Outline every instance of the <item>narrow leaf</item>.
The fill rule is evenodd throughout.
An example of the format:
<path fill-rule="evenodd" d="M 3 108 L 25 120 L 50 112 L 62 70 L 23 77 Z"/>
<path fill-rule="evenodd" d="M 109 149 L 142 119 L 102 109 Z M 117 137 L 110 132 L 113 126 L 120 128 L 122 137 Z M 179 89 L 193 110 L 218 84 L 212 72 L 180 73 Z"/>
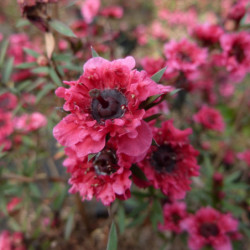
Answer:
<path fill-rule="evenodd" d="M 31 68 L 38 65 L 37 64 L 36 62 L 31 62 L 29 63 L 24 63 L 14 66 L 18 69 L 27 69 Z"/>
<path fill-rule="evenodd" d="M 64 237 L 67 241 L 69 239 L 71 234 L 73 230 L 74 222 L 74 214 L 73 212 L 71 213 L 70 214 L 67 220 L 64 233 Z"/>
<path fill-rule="evenodd" d="M 77 38 L 77 37 L 70 28 L 60 21 L 56 20 L 53 20 L 49 22 L 50 26 L 55 30 L 61 34 L 69 37 L 73 37 Z"/>
<path fill-rule="evenodd" d="M 131 168 L 132 174 L 136 176 L 138 178 L 142 180 L 147 181 L 147 179 L 144 173 L 137 165 L 133 164 Z"/>
<path fill-rule="evenodd" d="M 118 244 L 117 235 L 116 227 L 113 221 L 111 227 L 109 234 L 109 238 L 108 241 L 107 250 L 117 250 L 117 244 L 118 246 L 117 242 Z"/>
<path fill-rule="evenodd" d="M 49 84 L 47 85 L 37 94 L 36 103 L 37 103 L 46 95 L 52 90 L 56 88 L 55 87 L 53 84 Z"/>
<path fill-rule="evenodd" d="M 33 68 L 32 73 L 38 74 L 42 73 L 47 74 L 49 73 L 49 68 L 47 67 L 38 67 L 34 69 Z"/>
<path fill-rule="evenodd" d="M 19 19 L 16 24 L 17 29 L 18 28 L 22 28 L 21 27 L 30 25 L 30 22 L 26 19 Z"/>
<path fill-rule="evenodd" d="M 121 234 L 124 232 L 125 228 L 125 210 L 122 204 L 120 204 L 120 206 L 118 210 L 118 222 L 119 230 Z"/>
<path fill-rule="evenodd" d="M 6 53 L 9 43 L 8 39 L 7 41 L 6 39 L 2 44 L 1 48 L 0 57 L 0 64 L 1 66 L 3 62 L 5 57 Z"/>
<path fill-rule="evenodd" d="M 96 153 L 91 153 L 93 154 L 89 154 L 88 157 L 88 161 L 89 161 L 95 157 L 96 155 Z"/>
<path fill-rule="evenodd" d="M 61 80 L 58 76 L 54 69 L 52 68 L 50 68 L 49 73 L 50 76 L 53 81 L 59 86 L 63 85 L 62 84 L 62 81 Z"/>
<path fill-rule="evenodd" d="M 156 113 L 158 114 L 155 114 L 151 116 L 144 118 L 144 121 L 149 122 L 158 118 L 163 114 L 159 113 Z"/>
<path fill-rule="evenodd" d="M 166 70 L 166 67 L 163 68 L 152 76 L 151 79 L 156 82 L 158 83 L 161 79 L 163 75 Z"/>
<path fill-rule="evenodd" d="M 39 53 L 31 49 L 27 48 L 23 48 L 24 51 L 28 54 L 35 58 L 37 58 L 41 55 Z"/>
<path fill-rule="evenodd" d="M 91 47 L 92 57 L 94 58 L 95 57 L 99 57 L 98 53 L 96 52 L 92 46 Z"/>
<path fill-rule="evenodd" d="M 8 59 L 3 71 L 3 74 L 2 79 L 4 83 L 7 83 L 9 81 L 13 68 L 14 58 L 12 57 Z"/>
<path fill-rule="evenodd" d="M 169 93 L 171 96 L 176 94 L 177 93 L 183 89 L 175 89 Z"/>

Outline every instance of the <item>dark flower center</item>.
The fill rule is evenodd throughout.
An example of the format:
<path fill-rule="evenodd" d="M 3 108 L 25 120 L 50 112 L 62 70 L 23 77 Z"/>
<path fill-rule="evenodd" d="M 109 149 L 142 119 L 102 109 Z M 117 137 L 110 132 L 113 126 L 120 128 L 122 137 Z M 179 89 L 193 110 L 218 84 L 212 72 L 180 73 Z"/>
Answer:
<path fill-rule="evenodd" d="M 177 162 L 177 158 L 175 150 L 169 145 L 163 145 L 159 147 L 158 148 L 158 149 L 152 153 L 151 159 L 151 163 L 154 167 L 156 171 L 162 173 L 166 172 L 169 173 L 173 172 Z"/>
<path fill-rule="evenodd" d="M 116 156 L 114 152 L 108 149 L 106 150 L 104 150 L 98 153 L 95 158 L 93 163 L 95 170 L 95 172 L 99 175 L 110 175 L 116 172 L 118 169 L 117 161 Z"/>
<path fill-rule="evenodd" d="M 99 123 L 104 120 L 110 119 L 119 118 L 123 116 L 125 112 L 125 107 L 127 103 L 127 100 L 124 95 L 117 90 L 113 89 L 108 89 L 102 90 L 94 89 L 89 92 L 89 93 L 92 98 L 92 105 L 91 103 L 92 114 L 93 118 L 99 122 Z"/>
<path fill-rule="evenodd" d="M 174 223 L 174 224 L 178 225 L 181 219 L 180 215 L 176 212 L 172 214 L 172 220 Z"/>
<path fill-rule="evenodd" d="M 232 48 L 230 52 L 230 56 L 234 56 L 239 64 L 240 63 L 245 59 L 245 54 L 243 49 L 241 45 L 237 43 L 235 43 Z"/>
<path fill-rule="evenodd" d="M 217 236 L 219 234 L 219 230 L 218 226 L 214 223 L 204 223 L 200 226 L 199 231 L 199 232 L 202 236 L 206 237 L 213 236 Z"/>
<path fill-rule="evenodd" d="M 179 51 L 177 56 L 181 61 L 190 63 L 191 61 L 192 63 L 192 60 L 190 56 L 185 52 L 180 51 L 180 53 Z"/>

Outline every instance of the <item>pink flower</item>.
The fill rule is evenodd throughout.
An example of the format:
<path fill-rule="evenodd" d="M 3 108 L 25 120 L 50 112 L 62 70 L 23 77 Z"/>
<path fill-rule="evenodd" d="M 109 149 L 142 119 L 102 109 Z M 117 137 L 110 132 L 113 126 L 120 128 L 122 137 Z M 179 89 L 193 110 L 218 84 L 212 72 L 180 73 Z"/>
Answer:
<path fill-rule="evenodd" d="M 96 57 L 87 61 L 84 66 L 84 72 L 78 81 L 64 82 L 70 86 L 69 90 L 60 86 L 56 91 L 56 95 L 65 99 L 64 110 L 72 112 L 53 129 L 54 137 L 63 145 L 76 151 L 78 157 L 82 157 L 92 153 L 96 153 L 102 150 L 105 145 L 105 138 L 109 134 L 110 138 L 117 138 L 118 149 L 118 153 L 123 153 L 132 156 L 137 156 L 146 152 L 151 144 L 152 138 L 152 134 L 148 124 L 142 120 L 146 110 L 139 107 L 142 102 L 152 95 L 167 93 L 172 89 L 170 87 L 157 84 L 148 77 L 146 72 L 134 70 L 135 62 L 134 57 L 128 57 L 110 62 L 100 57 Z"/>
<path fill-rule="evenodd" d="M 27 48 L 32 49 L 34 50 L 34 46 L 31 44 L 27 35 L 22 33 L 20 34 L 12 34 L 9 39 L 10 40 L 10 44 L 7 51 L 8 56 L 14 58 L 14 65 L 17 65 L 22 63 L 35 62 L 36 59 L 24 52 L 23 48 Z M 12 80 L 16 82 L 17 81 L 21 81 L 26 79 L 30 77 L 32 75 L 31 74 L 30 70 L 17 70 L 12 76 Z"/>
<path fill-rule="evenodd" d="M 75 21 L 71 26 L 71 27 L 73 31 L 76 35 L 77 37 L 82 38 L 87 36 L 88 34 L 88 24 L 83 20 L 77 20 L 79 21 Z"/>
<path fill-rule="evenodd" d="M 16 96 L 9 92 L 7 92 L 5 93 L 0 95 L 0 111 L 2 112 L 6 112 L 11 111 L 16 108 L 17 104 L 17 100 Z"/>
<path fill-rule="evenodd" d="M 208 46 L 218 42 L 221 36 L 224 32 L 222 28 L 220 26 L 212 24 L 206 23 L 204 24 L 200 24 L 195 26 L 191 31 L 191 35 L 195 37 L 200 40 L 203 44 L 203 45 Z"/>
<path fill-rule="evenodd" d="M 31 114 L 25 114 L 19 117 L 15 117 L 13 122 L 14 122 L 15 129 L 23 133 L 27 133 L 38 129 L 47 125 L 47 120 L 45 116 L 38 112 L 35 112 Z"/>
<path fill-rule="evenodd" d="M 7 209 L 8 213 L 12 213 L 17 207 L 21 202 L 21 199 L 17 197 L 13 197 L 7 205 Z"/>
<path fill-rule="evenodd" d="M 228 15 L 228 18 L 231 19 L 236 20 L 234 21 L 239 22 L 243 17 L 246 13 L 247 9 L 247 4 L 249 3 L 248 0 L 239 0 L 239 1 L 235 3 L 235 4 L 231 6 L 231 10 L 230 8 Z"/>
<path fill-rule="evenodd" d="M 81 7 L 81 11 L 82 15 L 83 16 L 85 20 L 88 24 L 92 22 L 95 17 L 98 13 L 100 6 L 101 5 L 100 0 L 85 0 Z"/>
<path fill-rule="evenodd" d="M 11 245 L 10 235 L 8 231 L 2 231 L 0 235 L 0 250 L 12 250 Z"/>
<path fill-rule="evenodd" d="M 156 58 L 144 57 L 140 62 L 143 68 L 148 74 L 150 76 L 154 75 L 156 73 L 160 70 L 165 66 L 165 60 L 162 58 Z"/>
<path fill-rule="evenodd" d="M 107 7 L 103 9 L 101 9 L 103 10 L 99 13 L 103 16 L 107 17 L 116 18 L 120 19 L 123 15 L 123 8 L 119 6 L 109 6 Z"/>
<path fill-rule="evenodd" d="M 194 115 L 193 118 L 194 121 L 201 124 L 202 125 L 207 129 L 216 131 L 223 132 L 225 128 L 225 124 L 223 120 L 223 118 L 219 111 L 213 108 L 211 108 L 205 105 L 203 105 L 199 112 Z"/>
<path fill-rule="evenodd" d="M 191 215 L 186 219 L 181 222 L 181 226 L 184 230 L 188 231 L 189 237 L 188 245 L 191 250 L 198 250 L 207 245 L 212 246 L 216 250 L 228 250 L 232 249 L 229 234 L 237 231 L 238 224 L 237 220 L 233 218 L 231 214 L 223 214 L 213 208 L 209 207 L 204 207 L 197 211 L 195 215 Z"/>
<path fill-rule="evenodd" d="M 187 39 L 182 39 L 182 40 L 178 42 L 174 41 L 173 40 L 168 43 L 165 44 L 164 49 L 164 53 L 167 59 L 167 65 L 166 63 L 167 68 L 166 72 L 171 73 L 175 71 L 181 71 L 185 73 L 188 73 L 197 70 L 198 67 L 206 62 L 207 57 L 207 53 L 206 49 L 203 49 L 199 47 L 194 43 L 189 42 Z"/>
<path fill-rule="evenodd" d="M 181 221 L 187 217 L 186 204 L 183 202 L 174 202 L 169 204 L 167 203 L 165 204 L 163 210 L 164 220 L 164 224 L 159 225 L 159 229 L 162 231 L 166 230 L 175 232 L 176 233 L 181 233 L 182 229 L 180 226 Z"/>
<path fill-rule="evenodd" d="M 66 153 L 68 157 L 63 164 L 71 174 L 69 182 L 72 186 L 70 190 L 71 193 L 79 192 L 79 193 L 83 200 L 90 200 L 94 197 L 102 202 L 106 206 L 110 205 L 116 198 L 122 199 L 126 199 L 130 197 L 130 191 L 131 181 L 129 178 L 131 174 L 130 167 L 133 159 L 121 154 L 119 154 L 116 149 L 116 144 L 109 141 L 107 146 L 90 160 L 86 156 L 80 160 L 72 149 L 66 148 Z"/>
<path fill-rule="evenodd" d="M 7 230 L 5 230 L 1 232 L 0 237 L 0 250 L 26 250 L 26 248 L 23 242 L 23 234 L 19 232 L 16 232 L 11 235 Z"/>
<path fill-rule="evenodd" d="M 153 37 L 157 39 L 165 40 L 169 37 L 168 36 L 162 25 L 159 21 L 155 21 L 152 23 L 151 32 Z"/>
<path fill-rule="evenodd" d="M 3 113 L 4 112 L 0 112 L 0 140 L 4 139 L 12 133 L 14 128 L 13 127 L 12 118 L 12 114 L 7 112 Z"/>
<path fill-rule="evenodd" d="M 238 159 L 245 161 L 248 166 L 250 166 L 250 150 L 247 150 L 243 152 L 237 154 Z"/>
<path fill-rule="evenodd" d="M 141 45 L 145 45 L 148 41 L 147 30 L 145 26 L 141 24 L 142 25 L 138 25 L 134 31 L 134 34 L 137 39 L 137 40 L 140 46 Z"/>
<path fill-rule="evenodd" d="M 161 9 L 158 14 L 161 19 L 165 20 L 171 25 L 183 25 L 189 27 L 194 26 L 197 22 L 197 13 L 195 9 L 189 9 L 189 10 L 184 12 L 182 11 L 174 11 L 174 12 L 167 9 Z"/>
<path fill-rule="evenodd" d="M 153 131 L 153 137 L 159 146 L 151 146 L 145 159 L 138 164 L 143 171 L 148 181 L 148 185 L 153 185 L 154 188 L 159 189 L 171 199 L 182 199 L 188 190 L 190 190 L 191 176 L 199 176 L 199 167 L 196 158 L 199 153 L 189 144 L 188 137 L 192 132 L 192 130 L 188 129 L 181 131 L 173 126 L 173 121 L 171 120 L 162 123 L 162 128 L 156 128 Z"/>
<path fill-rule="evenodd" d="M 217 55 L 214 56 L 214 62 L 219 66 L 224 66 L 231 73 L 233 78 L 234 77 L 238 78 L 241 80 L 245 77 L 246 73 L 250 71 L 250 36 L 247 32 L 241 31 L 243 32 L 227 34 L 222 35 L 220 41 L 223 51 L 221 54 Z"/>

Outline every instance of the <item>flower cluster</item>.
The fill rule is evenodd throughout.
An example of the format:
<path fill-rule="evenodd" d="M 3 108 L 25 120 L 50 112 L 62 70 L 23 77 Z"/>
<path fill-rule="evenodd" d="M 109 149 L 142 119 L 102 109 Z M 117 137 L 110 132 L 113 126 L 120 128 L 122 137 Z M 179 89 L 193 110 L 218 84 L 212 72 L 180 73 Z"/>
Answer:
<path fill-rule="evenodd" d="M 144 157 L 151 145 L 153 136 L 150 126 L 143 120 L 145 113 L 145 109 L 141 106 L 150 96 L 157 95 L 162 95 L 168 93 L 171 89 L 170 87 L 161 85 L 156 83 L 148 77 L 147 72 L 134 70 L 135 62 L 132 57 L 128 57 L 111 62 L 99 57 L 91 59 L 84 64 L 84 72 L 77 81 L 65 82 L 70 88 L 59 87 L 56 91 L 57 96 L 65 99 L 64 110 L 71 112 L 53 130 L 55 138 L 63 145 L 67 147 L 66 152 L 69 152 L 69 158 L 64 163 L 72 174 L 70 182 L 72 186 L 71 192 L 79 191 L 83 198 L 91 199 L 93 195 L 102 200 L 105 205 L 109 204 L 115 199 L 115 195 L 121 197 L 128 197 L 130 184 L 129 176 L 131 175 L 130 168 L 133 162 L 136 162 Z M 96 154 L 92 161 L 88 161 L 88 154 Z M 113 189 L 108 196 L 103 194 L 109 194 L 107 192 Z M 94 187 L 88 190 L 88 186 Z M 123 158 L 126 158 L 126 165 L 124 161 Z M 76 158 L 75 160 L 68 160 Z"/>

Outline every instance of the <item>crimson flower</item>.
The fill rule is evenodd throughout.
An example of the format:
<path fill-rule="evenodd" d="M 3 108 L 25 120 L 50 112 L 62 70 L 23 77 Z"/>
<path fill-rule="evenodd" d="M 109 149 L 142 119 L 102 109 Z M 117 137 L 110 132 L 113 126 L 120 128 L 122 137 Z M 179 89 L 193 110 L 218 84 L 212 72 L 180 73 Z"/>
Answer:
<path fill-rule="evenodd" d="M 145 153 L 150 147 L 152 140 L 152 134 L 149 125 L 143 121 L 145 110 L 140 106 L 149 96 L 166 93 L 170 91 L 171 87 L 161 85 L 156 83 L 150 79 L 145 71 L 141 71 L 133 70 L 135 65 L 135 61 L 133 57 L 111 61 L 111 62 L 100 57 L 96 57 L 87 61 L 84 67 L 84 73 L 77 81 L 65 82 L 70 88 L 59 87 L 56 91 L 56 95 L 66 100 L 63 109 L 70 112 L 54 129 L 53 132 L 54 136 L 61 144 L 74 150 L 79 158 L 83 157 L 91 153 L 96 153 L 104 149 L 106 137 L 116 138 L 117 142 L 117 154 L 122 153 L 136 157 Z"/>
<path fill-rule="evenodd" d="M 223 132 L 225 128 L 225 124 L 223 120 L 223 118 L 219 111 L 213 108 L 203 105 L 199 112 L 194 115 L 193 118 L 194 121 L 201 124 L 202 125 L 207 129 L 216 131 L 221 132 Z"/>
<path fill-rule="evenodd" d="M 207 245 L 212 246 L 216 250 L 231 250 L 232 248 L 230 240 L 230 235 L 237 232 L 238 221 L 233 218 L 231 214 L 223 214 L 213 208 L 209 207 L 204 207 L 197 211 L 195 215 L 191 215 L 186 219 L 181 222 L 181 227 L 189 233 L 189 238 L 188 245 L 191 250 L 198 250 Z"/>
<path fill-rule="evenodd" d="M 171 203 L 166 203 L 163 208 L 164 224 L 160 224 L 158 228 L 162 231 L 166 230 L 176 232 L 174 233 L 179 233 L 183 230 L 182 229 L 180 226 L 181 221 L 186 218 L 187 218 L 188 215 L 186 209 L 186 204 L 183 202 L 175 202 Z"/>
<path fill-rule="evenodd" d="M 184 198 L 186 191 L 190 190 L 191 177 L 199 175 L 199 167 L 196 160 L 198 153 L 189 143 L 188 136 L 192 133 L 192 129 L 186 129 L 182 131 L 173 126 L 173 121 L 171 120 L 162 123 L 162 128 L 156 128 L 153 132 L 153 136 L 158 145 L 159 146 L 152 146 L 144 160 L 137 164 L 143 171 L 148 181 L 148 185 L 153 185 L 157 189 L 161 189 L 161 191 L 171 199 L 180 199 Z"/>
<path fill-rule="evenodd" d="M 129 178 L 131 174 L 130 168 L 133 158 L 129 158 L 128 156 L 122 154 L 118 154 L 116 150 L 116 144 L 111 144 L 110 140 L 105 148 L 97 154 L 90 160 L 86 156 L 80 159 L 76 155 L 74 151 L 69 148 L 66 148 L 66 153 L 68 157 L 63 163 L 67 170 L 71 175 L 69 182 L 71 186 L 70 192 L 73 193 L 79 192 L 79 193 L 83 200 L 90 200 L 95 196 L 97 200 L 101 200 L 104 205 L 108 206 L 117 198 L 125 200 L 130 197 L 130 191 L 131 181 Z"/>

